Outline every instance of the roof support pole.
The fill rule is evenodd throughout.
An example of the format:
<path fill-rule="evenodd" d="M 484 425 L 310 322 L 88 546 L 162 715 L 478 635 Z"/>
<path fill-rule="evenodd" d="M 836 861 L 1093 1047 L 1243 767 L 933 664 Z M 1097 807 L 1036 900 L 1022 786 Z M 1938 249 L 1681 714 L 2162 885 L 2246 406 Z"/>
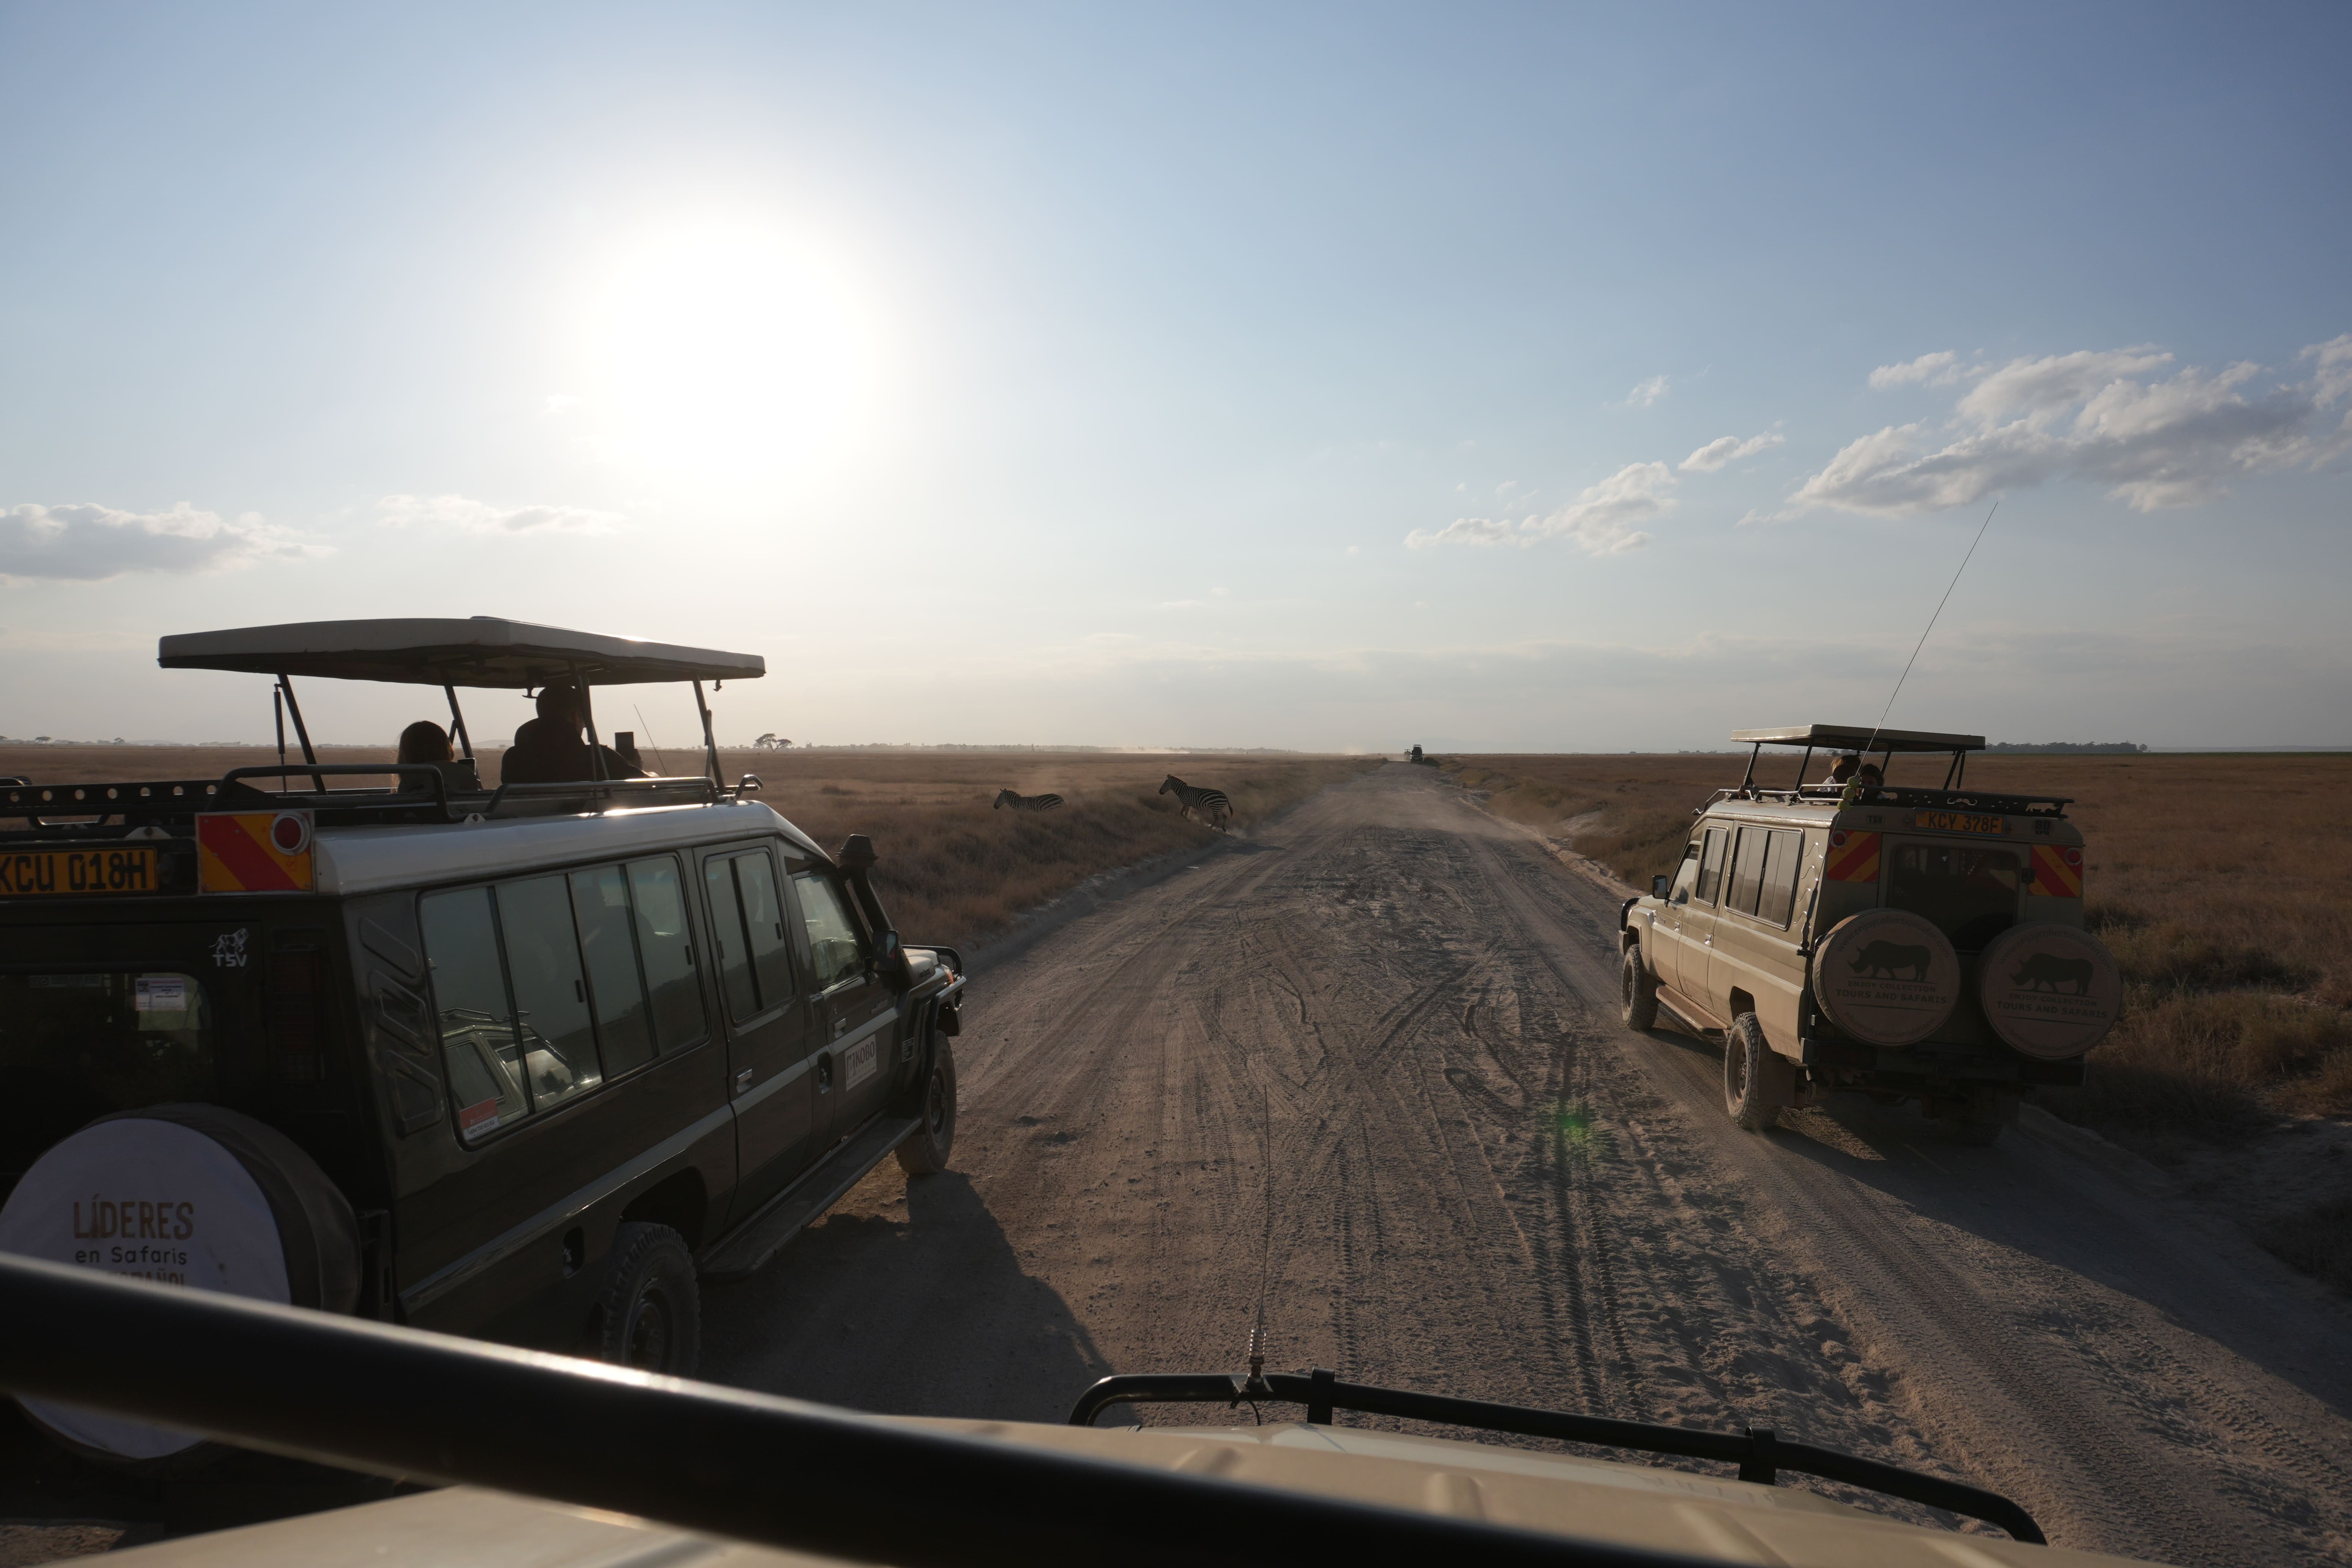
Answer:
<path fill-rule="evenodd" d="M 576 664 L 569 664 L 568 668 L 572 685 L 579 697 L 581 719 L 586 729 L 590 753 L 591 778 L 598 782 L 604 781 L 602 749 L 593 720 L 589 685 Z"/>
<path fill-rule="evenodd" d="M 713 732 L 711 711 L 705 698 L 700 679 L 697 679 L 692 683 L 701 723 L 706 750 L 706 764 L 715 788 L 723 791 L 724 784 Z"/>
<path fill-rule="evenodd" d="M 1815 748 L 1809 742 L 1801 762 L 1795 786 L 1798 795 L 1801 796 L 1810 770 L 1810 761 Z"/>
<path fill-rule="evenodd" d="M 318 762 L 314 748 L 290 683 L 290 677 L 281 673 L 277 678 L 287 710 L 292 719 L 306 762 L 314 764 Z M 329 790 L 322 774 L 313 773 L 312 777 L 318 793 L 324 794 Z"/>
<path fill-rule="evenodd" d="M 476 760 L 453 683 L 445 685 L 444 689 L 451 713 L 453 732 L 459 743 L 462 759 L 468 761 Z"/>
<path fill-rule="evenodd" d="M 1756 742 L 1751 749 L 1751 755 L 1740 790 L 1741 796 L 1745 797 L 1753 788 L 1757 761 L 1760 755 L 1761 742 Z"/>

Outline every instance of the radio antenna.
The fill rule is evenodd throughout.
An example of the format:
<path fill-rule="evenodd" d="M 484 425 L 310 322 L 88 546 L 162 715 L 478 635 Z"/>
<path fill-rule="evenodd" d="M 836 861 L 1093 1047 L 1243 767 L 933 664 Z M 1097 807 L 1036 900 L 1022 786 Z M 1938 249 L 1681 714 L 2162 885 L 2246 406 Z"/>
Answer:
<path fill-rule="evenodd" d="M 1985 533 L 2001 501 L 1997 500 L 1989 512 L 1937 605 L 1895 685 L 1871 735 L 1871 742 L 1863 748 L 1860 754 L 1865 759 L 1884 727 L 1885 722 L 1926 641 Z"/>

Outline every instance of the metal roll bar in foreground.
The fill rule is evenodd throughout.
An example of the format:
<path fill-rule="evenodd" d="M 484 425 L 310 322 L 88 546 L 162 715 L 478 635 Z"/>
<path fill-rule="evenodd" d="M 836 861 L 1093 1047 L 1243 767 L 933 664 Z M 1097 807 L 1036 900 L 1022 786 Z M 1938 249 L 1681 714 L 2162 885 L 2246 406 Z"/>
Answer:
<path fill-rule="evenodd" d="M 479 1486 L 646 1518 L 689 1531 L 851 1560 L 928 1568 L 1107 1560 L 1130 1564 L 1258 1564 L 1269 1559 L 1390 1563 L 1687 1565 L 1702 1560 L 1064 1454 L 583 1362 L 0 1255 L 0 1387 L 208 1433 L 246 1447 L 384 1475 Z"/>
<path fill-rule="evenodd" d="M 2045 1545 L 2045 1535 L 2024 1508 L 1995 1493 L 1833 1450 L 1780 1439 L 1772 1429 L 1750 1427 L 1741 1435 L 1622 1421 L 1339 1382 L 1332 1372 L 1318 1368 L 1309 1374 L 1255 1373 L 1246 1379 L 1225 1374 L 1135 1374 L 1105 1378 L 1087 1390 L 1068 1416 L 1069 1425 L 1090 1426 L 1101 1410 L 1120 1403 L 1238 1403 L 1261 1400 L 1305 1404 L 1308 1424 L 1329 1425 L 1336 1409 L 1737 1464 L 1740 1480 L 1772 1486 L 1781 1469 L 1810 1474 L 1994 1523 L 2018 1541 Z"/>

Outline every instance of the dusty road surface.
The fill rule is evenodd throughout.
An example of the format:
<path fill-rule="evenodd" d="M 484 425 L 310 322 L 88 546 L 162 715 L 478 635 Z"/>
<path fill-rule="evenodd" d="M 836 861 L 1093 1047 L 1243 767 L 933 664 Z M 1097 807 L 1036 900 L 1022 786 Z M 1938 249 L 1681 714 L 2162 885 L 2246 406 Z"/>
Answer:
<path fill-rule="evenodd" d="M 1059 1419 L 1087 1382 L 1114 1371 L 1234 1370 L 1261 1315 L 1276 1367 L 1332 1366 L 1349 1379 L 1714 1428 L 1748 1425 L 1979 1482 L 2021 1500 L 2059 1543 L 2190 1563 L 2314 1563 L 2352 1556 L 2352 1310 L 2054 1122 L 2023 1128 L 1990 1151 L 1951 1145 L 1915 1115 L 1858 1104 L 1788 1115 L 1778 1131 L 1743 1134 L 1721 1114 L 1717 1053 L 1682 1035 L 1630 1033 L 1615 1016 L 1616 907 L 1609 893 L 1426 771 L 1397 764 L 1334 788 L 1191 870 L 1105 907 L 978 979 L 961 1041 L 962 1118 L 952 1173 L 910 1184 L 887 1165 L 755 1280 L 708 1296 L 707 1377 L 886 1412 Z M 1145 1420 L 1230 1419 L 1222 1412 L 1160 1408 Z"/>

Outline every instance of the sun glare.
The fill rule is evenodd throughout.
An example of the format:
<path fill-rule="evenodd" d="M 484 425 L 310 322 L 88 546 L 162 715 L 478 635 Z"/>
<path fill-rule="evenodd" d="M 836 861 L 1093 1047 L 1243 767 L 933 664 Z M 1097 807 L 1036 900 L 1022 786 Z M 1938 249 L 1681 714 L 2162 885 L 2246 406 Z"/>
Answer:
<path fill-rule="evenodd" d="M 625 258 L 601 293 L 594 336 L 601 405 L 616 455 L 678 478 L 720 482 L 764 477 L 821 463 L 853 440 L 874 396 L 878 353 L 869 313 L 843 268 L 815 247 L 779 229 L 745 226 L 713 226 L 668 233 Z"/>

